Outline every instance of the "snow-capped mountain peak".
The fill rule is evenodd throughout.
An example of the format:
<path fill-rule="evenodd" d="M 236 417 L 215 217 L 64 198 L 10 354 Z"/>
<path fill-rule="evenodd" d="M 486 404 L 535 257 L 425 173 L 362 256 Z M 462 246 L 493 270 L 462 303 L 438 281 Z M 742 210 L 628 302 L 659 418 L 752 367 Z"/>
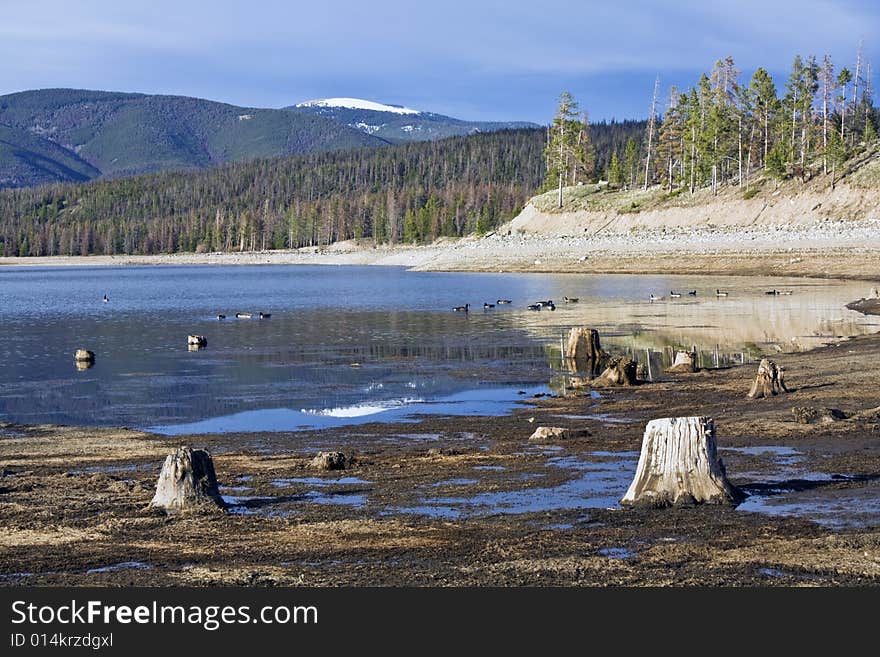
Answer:
<path fill-rule="evenodd" d="M 422 112 L 403 106 L 390 105 L 362 99 L 352 98 L 328 98 L 311 100 L 297 104 L 296 107 L 332 107 L 375 111 L 402 114 L 408 114 L 417 115 Z"/>

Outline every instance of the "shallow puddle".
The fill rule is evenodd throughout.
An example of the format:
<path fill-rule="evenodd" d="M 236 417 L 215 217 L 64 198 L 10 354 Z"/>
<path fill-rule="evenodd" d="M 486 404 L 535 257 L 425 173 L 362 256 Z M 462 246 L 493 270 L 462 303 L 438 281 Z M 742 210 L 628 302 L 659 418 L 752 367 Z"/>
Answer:
<path fill-rule="evenodd" d="M 776 494 L 756 494 L 749 497 L 736 508 L 740 511 L 758 512 L 771 515 L 803 518 L 833 529 L 863 528 L 880 526 L 880 485 L 876 480 L 864 486 L 856 488 L 830 488 L 822 485 L 806 490 L 780 492 Z"/>
<path fill-rule="evenodd" d="M 468 516 L 506 514 L 520 514 L 574 509 L 615 508 L 631 482 L 635 466 L 635 460 L 627 455 L 617 459 L 600 462 L 585 462 L 572 457 L 557 457 L 549 460 L 552 466 L 576 470 L 582 474 L 571 480 L 554 487 L 517 490 L 484 492 L 468 497 L 443 497 L 426 499 L 420 504 L 394 510 L 400 513 L 408 513 L 438 518 L 454 519 Z"/>
<path fill-rule="evenodd" d="M 635 557 L 635 553 L 627 548 L 617 547 L 600 548 L 598 553 L 603 556 L 617 560 L 625 560 Z"/>
<path fill-rule="evenodd" d="M 102 573 L 109 573 L 127 570 L 148 570 L 153 568 L 153 566 L 144 562 L 134 561 L 128 561 L 91 569 L 86 571 L 87 574 Z"/>

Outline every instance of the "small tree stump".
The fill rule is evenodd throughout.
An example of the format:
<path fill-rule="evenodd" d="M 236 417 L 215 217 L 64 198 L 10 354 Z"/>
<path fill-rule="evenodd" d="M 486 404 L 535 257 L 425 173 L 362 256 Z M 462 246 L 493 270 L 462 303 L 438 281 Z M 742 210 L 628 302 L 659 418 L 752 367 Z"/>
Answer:
<path fill-rule="evenodd" d="M 573 430 L 561 427 L 539 426 L 533 433 L 528 440 L 533 443 L 544 443 L 556 440 L 567 440 L 578 437 L 591 436 L 589 430 Z"/>
<path fill-rule="evenodd" d="M 80 348 L 75 351 L 74 359 L 76 362 L 93 363 L 95 360 L 95 355 L 92 351 Z"/>
<path fill-rule="evenodd" d="M 777 366 L 775 362 L 765 358 L 760 361 L 756 378 L 748 394 L 748 398 L 758 399 L 777 395 L 781 391 L 789 392 L 784 381 L 784 369 Z"/>
<path fill-rule="evenodd" d="M 825 424 L 847 419 L 848 415 L 839 409 L 827 408 L 799 407 L 794 407 L 792 410 L 795 421 L 802 424 L 814 424 L 818 423 Z"/>
<path fill-rule="evenodd" d="M 592 381 L 591 385 L 595 387 L 616 386 L 633 386 L 638 385 L 637 372 L 637 366 L 635 362 L 628 357 L 614 357 L 609 360 L 607 368 L 603 371 L 601 375 Z"/>
<path fill-rule="evenodd" d="M 319 452 L 310 463 L 312 467 L 323 470 L 341 470 L 346 468 L 346 457 L 342 452 L 334 451 L 329 452 Z"/>
<path fill-rule="evenodd" d="M 707 417 L 676 417 L 651 420 L 645 430 L 640 457 L 635 476 L 621 503 L 630 506 L 643 506 L 653 508 L 696 503 L 729 504 L 739 503 L 745 497 L 741 491 L 728 482 L 722 461 L 717 455 L 714 421 Z"/>
<path fill-rule="evenodd" d="M 213 462 L 209 453 L 205 450 L 194 450 L 189 446 L 179 448 L 167 457 L 164 463 L 157 482 L 156 492 L 150 504 L 150 508 L 162 508 L 169 512 L 177 512 L 187 510 L 214 510 L 218 508 L 225 509 L 226 505 L 219 493 Z"/>
<path fill-rule="evenodd" d="M 692 373 L 696 371 L 696 352 L 677 351 L 673 363 L 666 371 L 672 373 Z"/>
<path fill-rule="evenodd" d="M 205 336 L 199 335 L 187 335 L 187 342 L 188 346 L 200 348 L 207 346 L 207 340 Z"/>

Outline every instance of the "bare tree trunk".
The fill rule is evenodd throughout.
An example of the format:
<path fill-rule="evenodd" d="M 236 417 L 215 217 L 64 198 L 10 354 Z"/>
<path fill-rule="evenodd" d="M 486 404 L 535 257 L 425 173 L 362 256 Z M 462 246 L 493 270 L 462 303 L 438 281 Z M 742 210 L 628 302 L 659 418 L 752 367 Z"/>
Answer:
<path fill-rule="evenodd" d="M 649 422 L 645 430 L 640 457 L 635 476 L 621 503 L 628 506 L 642 506 L 652 508 L 699 503 L 722 504 L 736 504 L 744 498 L 744 494 L 728 482 L 723 464 L 717 453 L 714 421 L 707 417 L 675 417 L 656 419 Z"/>
<path fill-rule="evenodd" d="M 648 189 L 650 165 L 653 135 L 656 119 L 656 106 L 658 98 L 660 76 L 659 75 L 655 78 L 655 82 L 648 128 L 648 138 L 646 160 L 645 177 L 644 190 Z"/>

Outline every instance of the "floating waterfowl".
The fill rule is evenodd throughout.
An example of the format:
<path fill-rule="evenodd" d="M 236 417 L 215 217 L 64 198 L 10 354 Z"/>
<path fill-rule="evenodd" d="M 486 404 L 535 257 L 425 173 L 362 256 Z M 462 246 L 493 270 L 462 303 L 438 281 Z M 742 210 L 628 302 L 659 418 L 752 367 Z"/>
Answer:
<path fill-rule="evenodd" d="M 765 292 L 766 295 L 778 295 L 781 293 L 775 289 Z"/>
<path fill-rule="evenodd" d="M 579 302 L 579 298 L 572 298 L 565 296 L 564 295 L 563 299 L 565 303 L 575 303 Z"/>
<path fill-rule="evenodd" d="M 218 320 L 222 320 L 226 319 L 226 315 L 224 314 L 218 314 L 217 317 Z"/>
<path fill-rule="evenodd" d="M 271 317 L 271 313 L 266 313 L 260 312 L 259 315 L 259 319 L 267 319 Z"/>
<path fill-rule="evenodd" d="M 784 290 L 777 293 L 780 295 L 792 295 L 794 291 L 790 290 Z"/>
<path fill-rule="evenodd" d="M 652 293 L 649 298 L 650 302 L 653 302 L 663 300 L 663 296 L 658 297 Z"/>
<path fill-rule="evenodd" d="M 720 289 L 716 289 L 716 296 L 719 297 L 725 297 L 729 296 L 729 293 L 725 291 L 721 291 Z"/>
<path fill-rule="evenodd" d="M 697 296 L 697 291 L 695 290 L 691 290 L 693 291 L 689 291 L 688 294 L 690 296 Z"/>
<path fill-rule="evenodd" d="M 253 315 L 251 314 L 253 313 L 244 313 L 238 312 L 240 313 L 236 313 L 235 317 L 241 319 L 251 319 Z"/>
<path fill-rule="evenodd" d="M 670 297 L 673 298 L 679 298 L 683 295 L 681 293 L 673 292 L 675 291 L 670 291 Z"/>
<path fill-rule="evenodd" d="M 535 304 L 531 304 L 527 306 L 527 309 L 533 311 L 539 311 L 542 309 L 542 305 L 537 303 Z"/>
<path fill-rule="evenodd" d="M 453 307 L 452 311 L 459 312 L 463 312 L 467 313 L 469 310 L 469 303 L 467 303 L 463 306 L 459 306 Z"/>
<path fill-rule="evenodd" d="M 484 309 L 491 309 L 495 307 L 495 304 L 491 304 L 487 302 L 486 301 L 483 305 Z"/>
<path fill-rule="evenodd" d="M 495 302 L 500 305 L 508 304 L 512 304 L 512 300 L 506 299 L 499 299 Z"/>
<path fill-rule="evenodd" d="M 103 303 L 108 303 L 109 301 L 109 299 L 107 295 L 105 294 L 103 297 Z"/>

